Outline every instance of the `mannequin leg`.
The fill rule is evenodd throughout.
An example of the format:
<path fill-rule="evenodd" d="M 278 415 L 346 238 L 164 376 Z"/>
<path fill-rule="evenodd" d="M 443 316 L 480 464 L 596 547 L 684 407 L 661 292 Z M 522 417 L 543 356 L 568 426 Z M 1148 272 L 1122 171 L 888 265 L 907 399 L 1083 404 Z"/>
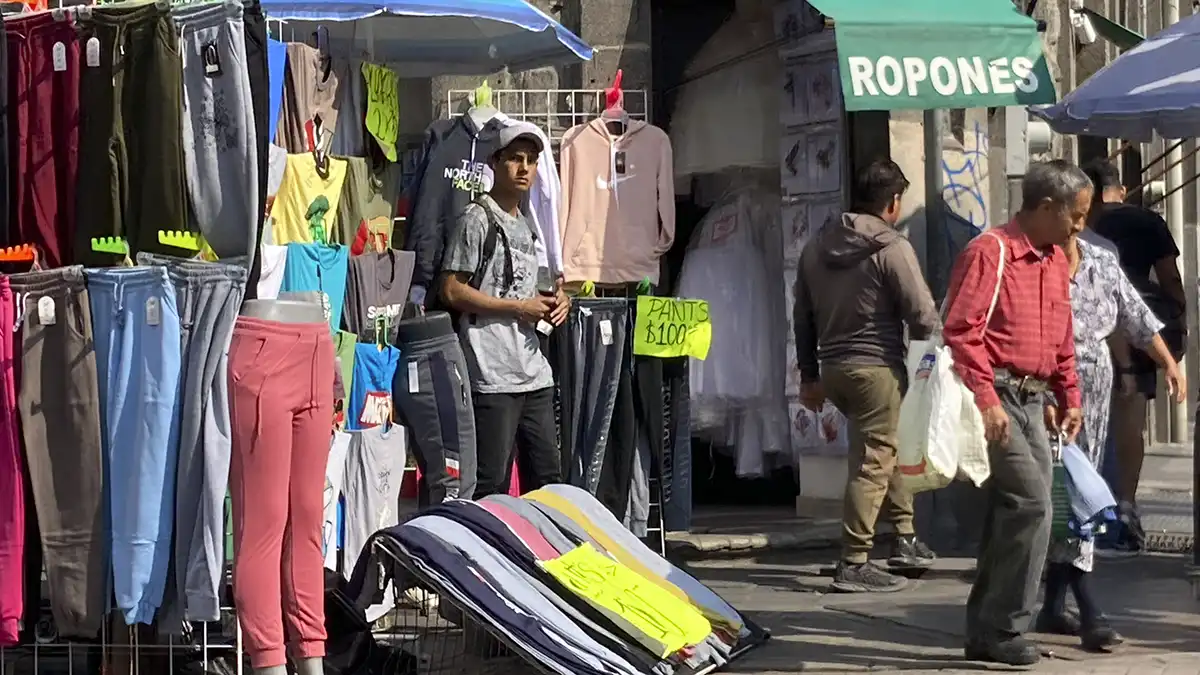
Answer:
<path fill-rule="evenodd" d="M 300 659 L 296 664 L 296 675 L 323 675 L 323 659 L 319 658 Z"/>
<path fill-rule="evenodd" d="M 288 675 L 287 669 L 285 665 L 278 665 L 276 666 L 271 666 L 263 668 L 255 668 L 253 675 Z"/>

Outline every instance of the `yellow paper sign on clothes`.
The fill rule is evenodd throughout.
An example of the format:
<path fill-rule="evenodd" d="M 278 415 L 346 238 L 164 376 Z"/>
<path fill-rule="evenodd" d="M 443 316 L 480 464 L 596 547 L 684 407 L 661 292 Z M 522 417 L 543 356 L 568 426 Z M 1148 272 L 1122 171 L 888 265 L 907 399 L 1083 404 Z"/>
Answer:
<path fill-rule="evenodd" d="M 377 141 L 389 161 L 398 161 L 396 148 L 399 126 L 398 76 L 395 72 L 385 67 L 370 63 L 362 63 L 362 72 L 367 91 L 366 128 Z"/>
<path fill-rule="evenodd" d="M 664 658 L 685 647 L 703 642 L 712 631 L 711 624 L 695 607 L 677 598 L 624 565 L 602 554 L 586 543 L 556 559 L 539 562 L 557 581 L 622 626 L 634 631 L 631 636 Z"/>
<path fill-rule="evenodd" d="M 711 318 L 708 301 L 644 296 L 638 296 L 634 340 L 634 355 L 664 358 L 688 356 L 702 360 L 706 359 L 711 346 L 712 336 Z"/>

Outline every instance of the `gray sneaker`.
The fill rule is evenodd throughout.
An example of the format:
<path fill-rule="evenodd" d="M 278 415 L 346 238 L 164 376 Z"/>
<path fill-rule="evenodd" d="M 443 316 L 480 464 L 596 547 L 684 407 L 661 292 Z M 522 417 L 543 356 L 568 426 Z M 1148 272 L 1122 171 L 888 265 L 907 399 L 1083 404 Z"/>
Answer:
<path fill-rule="evenodd" d="M 835 571 L 832 590 L 844 593 L 888 593 L 903 590 L 908 585 L 908 579 L 892 574 L 869 562 L 857 565 L 847 563 L 843 561 L 839 563 Z"/>

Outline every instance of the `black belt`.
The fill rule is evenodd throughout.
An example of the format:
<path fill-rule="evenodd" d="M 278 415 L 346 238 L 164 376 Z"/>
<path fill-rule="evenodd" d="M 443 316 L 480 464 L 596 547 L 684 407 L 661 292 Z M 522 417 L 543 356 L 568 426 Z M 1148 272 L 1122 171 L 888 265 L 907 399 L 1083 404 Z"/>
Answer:
<path fill-rule="evenodd" d="M 1029 376 L 1016 375 L 1005 369 L 994 369 L 994 387 L 1003 388 L 1021 395 L 1033 395 L 1042 394 L 1049 390 L 1049 386 L 1046 381 Z"/>

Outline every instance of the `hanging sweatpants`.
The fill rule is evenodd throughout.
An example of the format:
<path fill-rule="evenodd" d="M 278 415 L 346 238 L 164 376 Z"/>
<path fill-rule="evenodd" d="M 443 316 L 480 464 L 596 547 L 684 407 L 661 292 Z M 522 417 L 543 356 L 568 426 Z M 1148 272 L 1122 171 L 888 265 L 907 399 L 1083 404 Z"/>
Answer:
<path fill-rule="evenodd" d="M 401 341 L 396 344 L 403 354 L 394 379 L 393 397 L 400 422 L 411 430 L 414 455 L 421 473 L 418 502 L 421 507 L 456 498 L 471 499 L 476 488 L 476 433 L 472 401 L 464 355 L 458 337 L 452 333 L 405 342 L 402 328 Z"/>
<path fill-rule="evenodd" d="M 165 267 L 174 287 L 180 318 L 182 369 L 179 450 L 176 475 L 175 529 L 173 558 L 160 615 L 160 624 L 168 631 L 178 630 L 185 618 L 190 621 L 215 621 L 219 619 L 219 594 L 224 568 L 224 505 L 227 492 L 231 446 L 227 368 L 227 356 L 233 329 L 243 298 L 247 275 L 244 267 L 141 253 L 136 257 L 140 265 Z"/>
<path fill-rule="evenodd" d="M 88 113 L 81 116 L 77 212 L 87 216 L 78 222 L 75 238 L 76 260 L 88 264 L 113 264 L 113 256 L 91 251 L 90 238 L 119 235 L 127 238 L 132 250 L 171 253 L 171 247 L 158 243 L 158 230 L 184 230 L 187 222 L 182 133 L 183 87 L 178 35 L 169 10 L 163 3 L 119 3 L 93 7 L 89 15 L 79 14 L 77 21 L 85 64 L 80 81 L 80 105 Z M 86 46 L 93 37 L 99 42 L 99 60 L 89 61 Z"/>
<path fill-rule="evenodd" d="M 10 224 L 13 244 L 26 243 L 36 245 L 42 257 L 42 264 L 53 269 L 72 262 L 72 236 L 75 231 L 76 213 L 74 201 L 65 197 L 74 193 L 78 169 L 80 109 L 80 74 L 83 67 L 79 38 L 71 18 L 44 12 L 6 19 L 9 63 L 13 66 L 8 75 L 9 116 L 14 138 L 9 147 L 12 158 L 12 208 Z"/>
<path fill-rule="evenodd" d="M 255 125 L 255 143 L 258 172 L 256 213 L 257 217 L 255 231 L 258 242 L 262 240 L 268 189 L 269 161 L 269 144 L 274 135 L 274 128 L 270 126 L 268 47 L 268 35 L 266 19 L 260 0 L 248 0 L 244 3 L 243 25 L 247 65 Z M 250 253 L 249 267 L 250 275 L 247 286 L 247 299 L 257 298 L 257 287 L 261 274 L 262 259 L 257 245 Z"/>
<path fill-rule="evenodd" d="M 185 171 L 193 229 L 202 232 L 206 241 L 219 257 L 251 256 L 257 245 L 260 215 L 258 188 L 258 154 L 255 120 L 247 62 L 242 3 L 238 0 L 224 0 L 217 3 L 180 4 L 172 8 L 172 18 L 177 26 L 183 66 L 183 127 Z"/>
<path fill-rule="evenodd" d="M 0 647 L 15 645 L 18 640 L 18 625 L 23 615 L 24 598 L 23 583 L 23 569 L 25 549 L 25 468 L 19 441 L 14 364 L 14 340 L 13 336 L 14 302 L 8 279 L 0 276 Z"/>
<path fill-rule="evenodd" d="M 109 573 L 103 485 L 105 473 L 101 437 L 100 401 L 89 299 L 82 266 L 10 275 L 10 287 L 22 312 L 19 318 L 18 397 L 28 479 L 27 504 L 35 509 L 37 517 L 25 519 L 30 544 L 26 549 L 26 599 L 25 626 L 28 631 L 39 619 L 42 570 L 44 566 L 53 617 L 60 637 L 96 638 L 106 611 Z"/>
<path fill-rule="evenodd" d="M 230 404 L 233 434 L 233 453 L 230 476 L 234 532 L 234 562 L 233 593 L 252 666 L 259 669 L 286 664 L 284 620 L 295 658 L 320 658 L 325 652 L 323 556 L 322 552 L 323 492 L 333 421 L 334 352 L 328 324 L 292 324 L 240 317 L 235 325 L 229 359 Z"/>
<path fill-rule="evenodd" d="M 181 332 L 175 289 L 164 267 L 140 267 L 87 270 L 87 282 L 94 326 L 105 454 L 108 460 L 107 489 L 110 503 L 113 585 L 117 607 L 123 614 L 127 625 L 152 623 L 164 596 L 174 524 L 176 474 L 180 424 Z"/>

